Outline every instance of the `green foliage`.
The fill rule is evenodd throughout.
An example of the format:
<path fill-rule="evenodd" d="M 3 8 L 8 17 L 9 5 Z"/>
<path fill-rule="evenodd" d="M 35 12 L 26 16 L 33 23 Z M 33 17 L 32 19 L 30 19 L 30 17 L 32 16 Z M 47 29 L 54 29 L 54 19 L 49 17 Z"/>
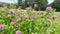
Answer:
<path fill-rule="evenodd" d="M 42 13 L 38 12 L 38 13 L 32 10 L 28 10 L 24 11 L 25 10 L 19 10 L 15 9 L 14 12 L 15 10 L 15 15 L 13 16 L 8 17 L 10 10 L 10 8 L 7 12 L 7 10 L 4 10 L 3 14 L 1 8 L 0 10 L 0 15 L 2 18 L 0 20 L 0 24 L 4 24 L 4 28 L 2 32 L 0 34 L 15 34 L 16 30 L 20 30 L 22 33 L 23 34 L 33 34 L 31 33 L 38 34 L 43 34 L 41 33 L 48 34 L 60 34 L 59 30 L 60 32 L 60 26 L 54 23 L 54 19 L 53 18 L 55 10 L 54 9 L 50 11 L 48 11 L 45 13 L 43 13 L 44 16 L 42 18 L 40 14 Z M 15 26 L 10 25 L 11 21 L 15 21 L 13 22 L 17 25 Z M 28 19 L 24 18 L 25 15 L 28 15 L 30 17 Z M 18 22 L 16 22 L 17 17 L 18 18 L 20 18 L 22 19 Z M 48 19 L 48 16 L 52 16 L 52 19 Z M 33 17 L 36 16 L 33 21 L 32 19 L 31 21 L 32 16 Z M 32 11 L 32 12 L 31 13 L 31 11 Z"/>

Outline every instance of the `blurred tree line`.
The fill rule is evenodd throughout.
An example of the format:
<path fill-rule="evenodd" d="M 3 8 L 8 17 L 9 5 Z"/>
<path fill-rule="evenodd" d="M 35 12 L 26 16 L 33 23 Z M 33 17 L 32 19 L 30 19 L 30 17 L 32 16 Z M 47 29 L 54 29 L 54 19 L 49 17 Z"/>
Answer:
<path fill-rule="evenodd" d="M 45 10 L 45 8 L 46 8 L 48 3 L 47 0 L 25 0 L 23 4 L 22 1 L 23 0 L 18 0 L 17 9 L 20 5 L 23 9 L 27 7 L 32 6 L 35 10 Z M 33 6 L 36 5 L 37 5 L 37 7 Z M 34 7 L 35 7 L 36 8 L 34 8 Z"/>
<path fill-rule="evenodd" d="M 45 10 L 47 6 L 52 6 L 52 7 L 58 11 L 60 11 L 60 0 L 54 0 L 54 2 L 49 5 L 48 5 L 48 1 L 46 0 L 25 0 L 23 4 L 21 1 L 23 0 L 18 0 L 18 4 L 17 8 L 21 5 L 23 9 L 27 7 L 31 6 L 36 10 Z M 34 8 L 35 3 L 37 5 L 38 6 Z"/>
<path fill-rule="evenodd" d="M 7 2 L 7 4 L 10 9 L 13 5 L 14 8 L 19 8 L 19 7 L 23 9 L 24 9 L 31 6 L 33 9 L 38 10 L 45 10 L 47 6 L 52 6 L 55 10 L 56 8 L 56 11 L 60 11 L 60 0 L 54 0 L 54 2 L 49 5 L 48 5 L 48 1 L 46 0 L 18 0 L 18 2 L 15 6 L 15 4 L 8 4 Z M 5 4 L 1 5 L 0 3 L 0 6 L 3 6 Z M 10 6 L 11 6 L 11 7 L 10 8 Z"/>

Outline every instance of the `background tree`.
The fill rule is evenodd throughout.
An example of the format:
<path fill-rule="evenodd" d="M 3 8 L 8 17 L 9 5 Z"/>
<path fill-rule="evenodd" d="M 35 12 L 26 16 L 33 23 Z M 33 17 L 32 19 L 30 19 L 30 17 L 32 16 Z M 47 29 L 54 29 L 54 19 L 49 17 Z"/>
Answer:
<path fill-rule="evenodd" d="M 50 5 L 58 11 L 60 11 L 60 0 L 56 0 Z"/>
<path fill-rule="evenodd" d="M 21 1 L 23 0 L 18 0 L 18 3 L 16 4 L 16 8 L 19 8 L 20 4 L 21 6 Z"/>
<path fill-rule="evenodd" d="M 38 5 L 39 10 L 45 10 L 46 7 L 48 3 L 47 0 L 36 0 L 36 1 Z"/>

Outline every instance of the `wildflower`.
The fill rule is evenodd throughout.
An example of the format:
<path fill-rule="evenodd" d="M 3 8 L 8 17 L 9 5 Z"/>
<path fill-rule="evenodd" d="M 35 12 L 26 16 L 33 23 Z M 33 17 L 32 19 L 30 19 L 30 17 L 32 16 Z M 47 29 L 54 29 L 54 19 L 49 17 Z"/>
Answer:
<path fill-rule="evenodd" d="M 30 19 L 33 21 L 36 17 L 34 16 Z"/>
<path fill-rule="evenodd" d="M 44 17 L 44 13 L 40 13 L 40 17 L 43 18 Z"/>
<path fill-rule="evenodd" d="M 31 18 L 32 22 L 34 19 L 35 18 Z"/>
<path fill-rule="evenodd" d="M 55 15 L 54 14 L 53 19 L 56 19 L 58 17 Z"/>
<path fill-rule="evenodd" d="M 21 34 L 21 32 L 22 31 L 18 30 L 17 29 L 16 34 Z"/>
<path fill-rule="evenodd" d="M 52 16 L 48 16 L 48 19 L 52 19 Z"/>
<path fill-rule="evenodd" d="M 2 32 L 4 28 L 4 25 L 2 24 L 0 24 L 0 32 Z"/>
<path fill-rule="evenodd" d="M 0 30 L 1 33 L 3 30 Z"/>
<path fill-rule="evenodd" d="M 4 4 L 4 8 L 7 9 L 7 5 Z"/>
<path fill-rule="evenodd" d="M 17 22 L 21 21 L 21 18 L 17 18 L 16 21 Z"/>
<path fill-rule="evenodd" d="M 46 9 L 47 11 L 51 11 L 52 9 L 51 5 L 50 7 L 49 5 Z"/>
<path fill-rule="evenodd" d="M 26 15 L 23 17 L 28 19 L 29 17 L 30 16 Z"/>
<path fill-rule="evenodd" d="M 16 26 L 16 25 L 14 21 L 13 20 L 10 24 L 10 25 L 15 26 Z"/>
<path fill-rule="evenodd" d="M 16 11 L 12 10 L 8 13 L 9 15 L 7 16 L 14 16 L 15 14 L 15 12 Z"/>
<path fill-rule="evenodd" d="M 13 11 L 12 9 L 11 14 L 14 15 L 15 13 L 14 9 Z"/>
<path fill-rule="evenodd" d="M 2 24 L 0 24 L 0 30 L 4 29 L 4 25 Z"/>

